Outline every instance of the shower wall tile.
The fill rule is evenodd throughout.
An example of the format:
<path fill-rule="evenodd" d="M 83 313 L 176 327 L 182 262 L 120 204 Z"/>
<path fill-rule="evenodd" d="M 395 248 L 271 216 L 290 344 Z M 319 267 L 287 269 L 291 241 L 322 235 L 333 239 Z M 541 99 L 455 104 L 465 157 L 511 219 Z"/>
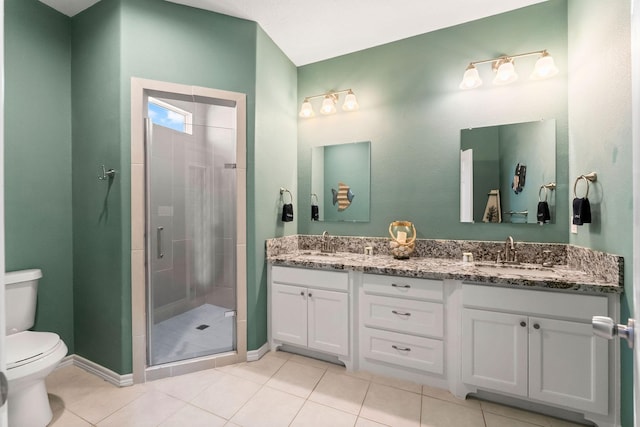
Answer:
<path fill-rule="evenodd" d="M 153 303 L 154 309 L 162 307 L 176 302 L 186 298 L 184 285 L 180 284 L 175 284 L 173 280 L 173 270 L 164 270 L 153 273 Z"/>
<path fill-rule="evenodd" d="M 237 244 L 246 244 L 246 221 L 247 215 L 246 211 L 247 207 L 246 200 L 246 187 L 247 183 L 246 176 L 246 169 L 237 169 L 237 192 L 236 196 L 237 216 L 236 226 L 237 232 Z"/>
<path fill-rule="evenodd" d="M 137 384 L 145 382 L 146 354 L 146 335 L 140 336 L 132 336 L 132 350 L 133 372 L 133 382 Z"/>
<path fill-rule="evenodd" d="M 186 241 L 182 240 L 180 241 L 172 241 L 173 251 L 173 259 L 174 259 L 172 272 L 173 276 L 173 281 L 172 286 L 176 292 L 175 294 L 178 300 L 184 299 L 187 295 L 190 287 L 190 280 L 188 267 L 187 248 Z"/>
<path fill-rule="evenodd" d="M 167 366 L 162 367 L 157 367 L 147 368 L 145 373 L 145 377 L 146 381 L 152 381 L 170 377 L 171 375 L 171 368 Z"/>
<path fill-rule="evenodd" d="M 145 172 L 143 164 L 133 164 L 131 167 L 131 216 L 132 250 L 144 250 L 145 216 L 145 191 L 144 187 L 145 181 Z"/>
<path fill-rule="evenodd" d="M 184 240 L 188 238 L 187 230 L 186 196 L 185 189 L 183 188 L 174 187 L 173 195 L 174 193 L 172 209 L 173 238 L 176 240 Z"/>
<path fill-rule="evenodd" d="M 145 274 L 145 250 L 133 250 L 131 257 L 132 281 L 132 336 L 141 336 L 146 334 L 146 309 Z"/>
<path fill-rule="evenodd" d="M 247 344 L 247 320 L 237 320 L 237 350 L 240 357 L 244 360 L 246 360 Z"/>
<path fill-rule="evenodd" d="M 171 376 L 175 376 L 182 375 L 204 370 L 213 369 L 216 367 L 216 361 L 213 357 L 208 359 L 201 360 L 195 361 L 188 361 L 185 363 L 177 363 L 171 367 Z"/>
<path fill-rule="evenodd" d="M 243 358 L 239 353 L 235 354 L 229 354 L 216 357 L 215 362 L 215 367 L 218 368 L 246 361 L 246 351 Z"/>
<path fill-rule="evenodd" d="M 151 152 L 153 157 L 163 158 L 171 160 L 172 155 L 172 140 L 173 134 L 177 131 L 158 125 L 152 125 L 152 139 Z"/>
<path fill-rule="evenodd" d="M 150 178 L 151 184 L 150 188 L 151 196 L 151 205 L 152 213 L 157 212 L 159 206 L 172 206 L 172 185 L 173 165 L 170 157 L 163 157 L 154 155 L 151 159 L 150 172 Z"/>

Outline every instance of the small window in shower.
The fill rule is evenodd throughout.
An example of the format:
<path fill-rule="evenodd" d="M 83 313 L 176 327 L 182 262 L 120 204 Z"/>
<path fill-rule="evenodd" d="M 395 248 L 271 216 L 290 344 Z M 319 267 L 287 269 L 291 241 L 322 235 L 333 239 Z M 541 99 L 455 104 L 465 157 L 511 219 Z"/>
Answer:
<path fill-rule="evenodd" d="M 148 109 L 149 119 L 155 124 L 188 134 L 192 134 L 192 113 L 153 97 L 148 97 Z"/>

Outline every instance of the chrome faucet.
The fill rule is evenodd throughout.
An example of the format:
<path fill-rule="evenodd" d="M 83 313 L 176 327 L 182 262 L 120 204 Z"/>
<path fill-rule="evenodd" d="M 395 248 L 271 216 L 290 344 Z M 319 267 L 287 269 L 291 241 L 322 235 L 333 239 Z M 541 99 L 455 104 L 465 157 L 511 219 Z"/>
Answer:
<path fill-rule="evenodd" d="M 515 249 L 514 241 L 512 236 L 508 236 L 506 239 L 505 243 L 504 258 L 503 262 L 512 263 L 517 263 L 517 261 L 516 256 L 517 252 Z"/>
<path fill-rule="evenodd" d="M 328 232 L 325 230 L 322 235 L 322 237 L 321 252 L 326 253 L 333 253 L 335 252 L 335 248 L 331 241 L 331 238 Z"/>

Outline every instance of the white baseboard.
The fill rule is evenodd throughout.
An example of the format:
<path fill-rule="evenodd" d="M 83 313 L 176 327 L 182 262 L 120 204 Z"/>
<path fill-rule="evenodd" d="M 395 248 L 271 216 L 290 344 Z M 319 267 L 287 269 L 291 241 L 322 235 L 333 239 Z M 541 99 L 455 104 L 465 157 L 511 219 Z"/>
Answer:
<path fill-rule="evenodd" d="M 247 362 L 256 361 L 262 358 L 265 354 L 269 352 L 270 348 L 269 343 L 265 342 L 261 347 L 256 350 L 247 351 Z"/>
<path fill-rule="evenodd" d="M 60 363 L 56 369 L 71 365 L 76 366 L 116 386 L 121 387 L 129 386 L 133 385 L 133 374 L 128 374 L 122 375 L 102 366 L 83 357 L 74 354 L 65 357 Z"/>

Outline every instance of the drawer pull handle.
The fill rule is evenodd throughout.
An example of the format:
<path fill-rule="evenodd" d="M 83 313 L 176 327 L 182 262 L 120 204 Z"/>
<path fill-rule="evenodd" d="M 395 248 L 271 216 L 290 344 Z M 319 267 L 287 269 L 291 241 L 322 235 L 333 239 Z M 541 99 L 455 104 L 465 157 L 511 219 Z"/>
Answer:
<path fill-rule="evenodd" d="M 411 313 L 409 312 L 401 312 L 394 310 L 392 310 L 392 313 L 397 315 L 404 316 L 411 316 Z"/>
<path fill-rule="evenodd" d="M 392 283 L 391 287 L 402 288 L 409 288 L 412 286 L 405 284 L 398 284 Z"/>
<path fill-rule="evenodd" d="M 411 349 L 407 347 L 399 347 L 395 345 L 392 345 L 392 348 L 399 351 L 404 351 L 408 352 L 412 350 Z"/>

